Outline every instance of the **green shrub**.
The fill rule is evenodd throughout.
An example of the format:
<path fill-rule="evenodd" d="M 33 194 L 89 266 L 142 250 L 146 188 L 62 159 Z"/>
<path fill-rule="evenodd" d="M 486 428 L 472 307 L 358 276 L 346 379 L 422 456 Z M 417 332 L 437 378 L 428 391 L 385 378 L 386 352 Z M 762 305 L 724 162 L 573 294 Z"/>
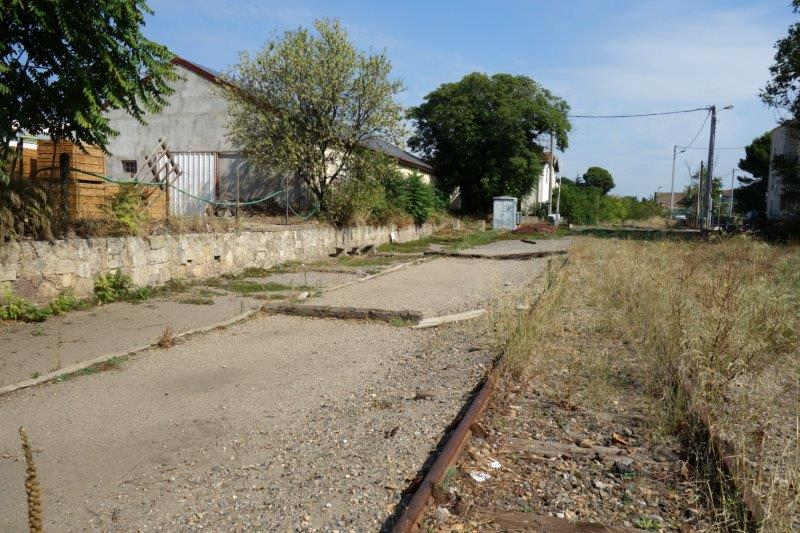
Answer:
<path fill-rule="evenodd" d="M 17 320 L 29 322 L 40 322 L 46 320 L 48 314 L 46 310 L 40 309 L 30 302 L 22 298 L 18 297 L 9 291 L 5 291 L 0 298 L 0 320 Z"/>
<path fill-rule="evenodd" d="M 143 225 L 147 222 L 149 218 L 141 188 L 134 184 L 121 184 L 118 191 L 112 198 L 110 204 L 106 210 L 108 215 L 115 224 L 126 234 L 137 235 L 141 233 Z"/>
<path fill-rule="evenodd" d="M 151 296 L 152 292 L 150 288 L 146 287 L 134 287 L 130 278 L 118 270 L 111 273 L 99 276 L 95 281 L 94 292 L 97 302 L 103 304 L 118 301 L 134 301 L 147 299 Z"/>
<path fill-rule="evenodd" d="M 405 181 L 407 203 L 404 207 L 406 212 L 412 216 L 416 224 L 420 225 L 427 221 L 430 216 L 437 208 L 437 197 L 433 187 L 423 182 L 420 174 L 415 172 L 408 177 Z"/>
<path fill-rule="evenodd" d="M 339 227 L 379 221 L 392 211 L 387 201 L 384 188 L 376 181 L 368 179 L 353 179 L 345 179 L 329 191 L 327 201 L 327 211 L 325 215 L 333 224 Z"/>

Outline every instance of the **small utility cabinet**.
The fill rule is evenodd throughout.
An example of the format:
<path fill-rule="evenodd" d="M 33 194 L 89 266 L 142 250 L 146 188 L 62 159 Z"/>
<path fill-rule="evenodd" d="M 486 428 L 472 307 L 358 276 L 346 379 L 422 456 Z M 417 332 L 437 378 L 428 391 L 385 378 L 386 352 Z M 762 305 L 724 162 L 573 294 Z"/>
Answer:
<path fill-rule="evenodd" d="M 513 230 L 517 228 L 518 224 L 518 216 L 517 211 L 518 199 L 515 197 L 505 196 L 493 197 L 493 229 L 498 230 Z"/>

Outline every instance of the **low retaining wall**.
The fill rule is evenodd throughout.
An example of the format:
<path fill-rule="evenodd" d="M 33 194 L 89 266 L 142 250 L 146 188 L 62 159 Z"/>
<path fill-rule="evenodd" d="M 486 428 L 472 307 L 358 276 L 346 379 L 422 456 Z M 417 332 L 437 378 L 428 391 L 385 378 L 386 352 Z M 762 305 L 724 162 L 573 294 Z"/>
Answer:
<path fill-rule="evenodd" d="M 273 230 L 109 238 L 67 239 L 51 243 L 44 241 L 25 241 L 0 244 L 0 285 L 17 295 L 39 302 L 48 301 L 64 290 L 70 289 L 78 298 L 92 295 L 95 280 L 99 275 L 119 270 L 130 276 L 136 285 L 145 286 L 161 285 L 173 279 L 201 279 L 239 271 L 249 267 L 267 268 L 288 261 L 309 261 L 325 258 L 339 247 L 346 248 L 371 244 L 378 245 L 389 242 L 392 232 L 399 243 L 429 236 L 435 230 L 431 224 L 403 228 L 363 226 L 341 229 L 324 226 L 308 226 Z"/>

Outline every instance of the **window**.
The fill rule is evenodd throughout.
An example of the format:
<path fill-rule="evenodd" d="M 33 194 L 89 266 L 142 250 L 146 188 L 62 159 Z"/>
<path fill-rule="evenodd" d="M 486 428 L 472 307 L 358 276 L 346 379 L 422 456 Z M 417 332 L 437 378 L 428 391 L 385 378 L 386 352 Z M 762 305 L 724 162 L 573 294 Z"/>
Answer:
<path fill-rule="evenodd" d="M 122 166 L 124 172 L 132 175 L 137 173 L 137 161 L 133 160 L 122 160 Z"/>

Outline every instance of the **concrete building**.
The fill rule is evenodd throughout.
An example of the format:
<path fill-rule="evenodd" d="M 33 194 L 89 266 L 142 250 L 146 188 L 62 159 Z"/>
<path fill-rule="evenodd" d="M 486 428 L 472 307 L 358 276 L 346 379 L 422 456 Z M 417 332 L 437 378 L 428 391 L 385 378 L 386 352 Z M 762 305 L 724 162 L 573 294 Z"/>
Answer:
<path fill-rule="evenodd" d="M 557 186 L 557 174 L 559 171 L 559 159 L 549 152 L 545 152 L 544 155 L 545 162 L 536 185 L 529 193 L 521 199 L 520 208 L 523 213 L 531 214 L 538 210 L 541 206 L 546 206 L 551 199 L 551 195 Z M 555 211 L 555 203 L 556 199 L 552 198 L 553 205 L 552 210 Z"/>
<path fill-rule="evenodd" d="M 766 205 L 768 219 L 777 219 L 784 218 L 790 211 L 796 214 L 799 206 L 795 205 L 790 205 L 784 195 L 784 178 L 776 163 L 776 157 L 782 156 L 790 160 L 797 158 L 800 154 L 800 131 L 797 124 L 787 123 L 772 130 L 770 134 L 771 140 L 771 146 L 770 165 L 768 179 Z"/>
<path fill-rule="evenodd" d="M 120 133 L 110 141 L 106 166 L 107 172 L 114 178 L 128 178 L 142 171 L 145 158 L 155 152 L 159 138 L 163 139 L 183 173 L 175 185 L 191 194 L 170 194 L 170 212 L 177 214 L 204 213 L 208 205 L 197 198 L 234 202 L 237 176 L 240 184 L 240 196 L 242 200 L 260 198 L 284 188 L 286 177 L 277 173 L 267 176 L 255 174 L 239 150 L 227 137 L 228 105 L 220 86 L 224 83 L 220 74 L 212 70 L 177 56 L 172 60 L 180 78 L 170 84 L 175 91 L 167 98 L 167 104 L 160 112 L 146 116 L 147 124 L 143 125 L 123 111 L 117 110 L 109 112 L 110 126 Z M 377 140 L 369 146 L 394 158 L 403 173 L 419 172 L 427 182 L 432 182 L 433 168 L 416 156 L 388 143 Z M 296 183 L 292 192 L 305 197 L 305 191 Z M 150 177 L 145 168 L 142 177 Z"/>

